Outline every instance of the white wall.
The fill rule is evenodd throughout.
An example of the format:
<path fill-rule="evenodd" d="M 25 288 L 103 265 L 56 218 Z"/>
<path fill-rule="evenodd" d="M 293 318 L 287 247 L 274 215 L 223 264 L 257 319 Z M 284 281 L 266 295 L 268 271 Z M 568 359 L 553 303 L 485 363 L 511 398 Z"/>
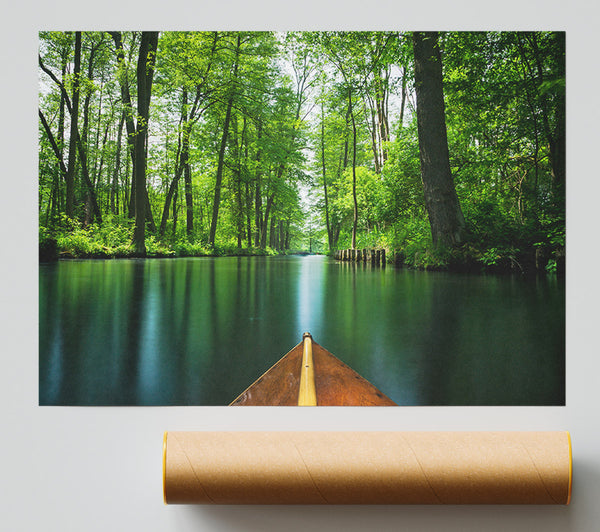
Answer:
<path fill-rule="evenodd" d="M 586 0 L 495 1 L 485 10 L 477 0 L 402 4 L 397 0 L 270 2 L 196 2 L 186 6 L 180 0 L 149 4 L 149 11 L 138 20 L 133 7 L 115 0 L 97 3 L 92 13 L 73 0 L 40 4 L 27 0 L 4 6 L 0 36 L 2 109 L 0 216 L 2 369 L 0 373 L 2 428 L 0 439 L 0 529 L 10 531 L 104 531 L 108 530 L 181 531 L 375 530 L 464 531 L 600 531 L 600 446 L 598 309 L 598 243 L 591 240 L 597 233 L 598 158 L 600 121 L 597 38 L 598 14 Z M 182 408 L 66 408 L 37 406 L 37 168 L 37 31 L 41 29 L 221 29 L 225 27 L 239 29 L 540 29 L 567 30 L 568 154 L 567 407 L 537 408 L 392 408 L 388 409 Z M 242 507 L 188 507 L 163 505 L 161 487 L 162 433 L 167 430 L 571 430 L 573 442 L 574 479 L 572 504 L 568 507 L 416 507 Z"/>

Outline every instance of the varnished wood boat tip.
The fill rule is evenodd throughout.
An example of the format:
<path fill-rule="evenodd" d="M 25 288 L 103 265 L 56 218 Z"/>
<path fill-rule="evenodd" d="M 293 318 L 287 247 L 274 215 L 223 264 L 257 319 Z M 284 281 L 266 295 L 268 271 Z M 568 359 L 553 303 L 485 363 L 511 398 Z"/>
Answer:
<path fill-rule="evenodd" d="M 231 406 L 390 406 L 397 406 L 394 402 L 359 374 L 313 340 L 312 335 L 306 331 L 302 337 L 302 342 L 293 348 L 232 402 Z"/>
<path fill-rule="evenodd" d="M 303 338 L 303 355 L 302 359 L 298 401 L 298 406 L 318 406 L 316 391 L 315 378 L 315 373 L 312 350 L 312 336 L 308 333 L 304 333 Z"/>

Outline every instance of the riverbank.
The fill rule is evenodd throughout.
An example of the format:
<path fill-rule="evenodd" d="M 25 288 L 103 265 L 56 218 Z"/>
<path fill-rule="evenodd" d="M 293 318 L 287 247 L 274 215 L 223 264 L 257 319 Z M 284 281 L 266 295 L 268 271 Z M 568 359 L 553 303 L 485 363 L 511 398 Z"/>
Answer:
<path fill-rule="evenodd" d="M 64 259 L 121 259 L 140 258 L 139 254 L 135 253 L 133 246 L 129 245 L 108 246 L 104 244 L 94 243 L 88 240 L 70 241 L 68 246 L 56 238 L 47 237 L 39 241 L 39 262 L 53 262 Z M 212 248 L 208 248 L 195 244 L 179 244 L 172 249 L 158 244 L 154 241 L 150 241 L 144 258 L 213 257 L 235 257 L 293 255 L 305 255 L 314 254 L 301 250 L 275 250 L 269 247 L 265 248 L 240 248 L 232 246 L 216 246 Z"/>
<path fill-rule="evenodd" d="M 465 244 L 459 247 L 434 250 L 428 248 L 409 253 L 403 250 L 390 251 L 389 249 L 344 249 L 333 252 L 329 255 L 339 261 L 381 267 L 391 263 L 395 266 L 424 271 L 443 271 L 459 273 L 516 273 L 520 274 L 541 273 L 565 274 L 565 256 L 564 247 L 551 251 L 541 246 L 533 247 L 527 251 L 523 251 L 513 248 L 499 248 L 491 247 L 483 250 L 479 249 L 472 244 Z"/>
<path fill-rule="evenodd" d="M 120 246 L 112 247 L 106 246 L 80 247 L 74 246 L 66 248 L 60 246 L 55 239 L 48 238 L 39 243 L 39 262 L 52 262 L 61 259 L 102 259 L 139 258 L 139 254 L 135 253 L 133 246 Z M 171 249 L 160 246 L 148 246 L 146 255 L 142 258 L 205 257 L 240 256 L 274 256 L 282 253 L 269 248 L 264 249 L 258 248 L 243 248 L 223 247 L 207 248 L 193 245 Z"/>
<path fill-rule="evenodd" d="M 557 247 L 553 249 L 539 245 L 520 249 L 513 247 L 490 247 L 486 248 L 478 247 L 471 243 L 466 243 L 458 247 L 435 250 L 427 249 L 408 255 L 401 250 L 389 255 L 392 262 L 396 265 L 426 271 L 442 271 L 475 273 L 479 272 L 492 273 L 515 273 L 519 274 L 546 273 L 564 275 L 566 267 L 566 256 L 564 247 Z"/>
<path fill-rule="evenodd" d="M 497 247 L 481 248 L 469 242 L 455 248 L 434 250 L 429 248 L 409 251 L 386 249 L 381 252 L 382 260 L 393 266 L 425 271 L 438 271 L 478 273 L 515 273 L 519 274 L 540 273 L 565 274 L 565 251 L 563 246 L 553 249 L 541 246 L 532 246 L 524 250 L 511 247 Z M 40 234 L 39 247 L 39 262 L 50 262 L 62 259 L 114 259 L 139 257 L 129 239 L 119 238 L 99 238 L 97 234 L 80 230 L 72 233 L 64 233 L 54 236 Z M 237 256 L 269 256 L 299 254 L 311 254 L 304 250 L 276 250 L 272 248 L 240 248 L 234 245 L 209 248 L 199 244 L 180 240 L 173 243 L 160 242 L 151 236 L 146 239 L 146 258 L 208 257 Z M 335 259 L 352 261 L 364 260 L 364 249 L 353 256 L 351 252 L 344 254 L 339 251 L 328 254 Z"/>

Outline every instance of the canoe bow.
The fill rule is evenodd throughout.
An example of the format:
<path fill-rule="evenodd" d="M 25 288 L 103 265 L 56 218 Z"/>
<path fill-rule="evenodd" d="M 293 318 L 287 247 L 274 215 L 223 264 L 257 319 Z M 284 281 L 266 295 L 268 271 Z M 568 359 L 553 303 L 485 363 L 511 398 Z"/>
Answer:
<path fill-rule="evenodd" d="M 313 340 L 310 333 L 304 333 L 302 342 L 294 347 L 232 402 L 230 406 L 395 406 L 395 403 L 359 374 Z"/>

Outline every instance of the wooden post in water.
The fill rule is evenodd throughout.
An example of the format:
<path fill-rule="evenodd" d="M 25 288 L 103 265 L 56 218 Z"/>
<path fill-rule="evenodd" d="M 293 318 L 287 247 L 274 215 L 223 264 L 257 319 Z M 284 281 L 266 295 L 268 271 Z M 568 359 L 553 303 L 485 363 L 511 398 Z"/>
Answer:
<path fill-rule="evenodd" d="M 375 264 L 375 250 L 373 249 L 371 249 L 370 253 L 370 257 L 371 265 L 374 266 Z"/>
<path fill-rule="evenodd" d="M 362 260 L 361 251 L 359 248 L 357 251 L 356 249 L 356 261 L 359 262 Z"/>
<path fill-rule="evenodd" d="M 377 251 L 376 249 L 375 259 L 375 263 L 378 267 L 380 263 L 380 257 L 381 253 L 379 249 Z"/>
<path fill-rule="evenodd" d="M 381 266 L 384 267 L 386 266 L 386 253 L 385 249 L 382 249 L 381 252 Z"/>
<path fill-rule="evenodd" d="M 402 251 L 396 251 L 394 255 L 394 264 L 397 266 L 402 266 L 404 262 L 404 255 Z"/>

